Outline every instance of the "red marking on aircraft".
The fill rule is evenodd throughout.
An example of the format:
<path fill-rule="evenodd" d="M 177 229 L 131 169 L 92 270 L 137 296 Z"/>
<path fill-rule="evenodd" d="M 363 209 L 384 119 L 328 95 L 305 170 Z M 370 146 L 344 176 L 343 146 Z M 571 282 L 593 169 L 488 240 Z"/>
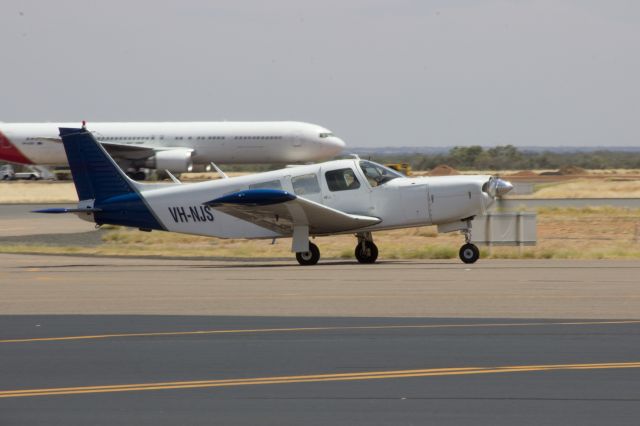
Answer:
<path fill-rule="evenodd" d="M 34 163 L 30 160 L 16 148 L 6 136 L 0 131 L 0 160 L 9 162 L 13 163 L 24 164 L 32 164 Z"/>

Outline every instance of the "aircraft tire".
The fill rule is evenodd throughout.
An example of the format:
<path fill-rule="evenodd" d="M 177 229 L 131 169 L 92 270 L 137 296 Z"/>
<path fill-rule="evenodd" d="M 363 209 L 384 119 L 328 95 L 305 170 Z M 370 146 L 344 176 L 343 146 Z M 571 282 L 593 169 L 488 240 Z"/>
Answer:
<path fill-rule="evenodd" d="M 365 241 L 364 251 L 360 243 L 356 245 L 355 252 L 355 256 L 359 263 L 368 264 L 376 263 L 375 262 L 378 256 L 378 249 L 376 245 L 371 241 Z"/>
<path fill-rule="evenodd" d="M 309 251 L 305 252 L 296 252 L 296 258 L 299 264 L 303 266 L 308 266 L 317 264 L 320 258 L 320 252 L 318 246 L 310 242 L 309 245 Z"/>
<path fill-rule="evenodd" d="M 480 252 L 477 246 L 470 243 L 466 243 L 460 248 L 459 255 L 460 258 L 464 263 L 469 264 L 475 263 L 480 257 Z"/>

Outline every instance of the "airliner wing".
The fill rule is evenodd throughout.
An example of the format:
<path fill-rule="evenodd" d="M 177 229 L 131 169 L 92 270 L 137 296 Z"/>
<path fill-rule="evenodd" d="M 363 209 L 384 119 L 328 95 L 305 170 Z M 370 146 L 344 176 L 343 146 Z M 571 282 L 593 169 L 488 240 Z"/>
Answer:
<path fill-rule="evenodd" d="M 142 145 L 124 144 L 100 141 L 100 143 L 111 156 L 115 158 L 138 159 L 145 159 L 153 155 L 156 150 L 155 148 Z"/>
<path fill-rule="evenodd" d="M 195 149 L 184 147 L 151 147 L 143 145 L 123 144 L 108 142 L 100 142 L 109 154 L 111 156 L 117 159 L 140 160 L 148 158 L 156 154 L 161 151 L 163 152 L 170 151 L 178 151 L 192 154 Z"/>
<path fill-rule="evenodd" d="M 153 147 L 135 144 L 128 144 L 100 141 L 100 144 L 106 149 L 110 156 L 119 159 L 139 160 L 148 158 L 154 155 L 158 151 L 182 150 L 191 152 L 195 150 L 190 148 L 180 147 Z M 62 143 L 61 138 L 51 137 L 35 137 L 34 140 L 44 142 L 55 142 Z"/>
<path fill-rule="evenodd" d="M 273 189 L 252 189 L 233 193 L 204 203 L 222 212 L 282 234 L 291 234 L 294 226 L 308 225 L 310 234 L 314 235 L 354 230 L 379 223 L 381 219 L 374 217 L 349 214 L 294 195 L 286 191 Z"/>

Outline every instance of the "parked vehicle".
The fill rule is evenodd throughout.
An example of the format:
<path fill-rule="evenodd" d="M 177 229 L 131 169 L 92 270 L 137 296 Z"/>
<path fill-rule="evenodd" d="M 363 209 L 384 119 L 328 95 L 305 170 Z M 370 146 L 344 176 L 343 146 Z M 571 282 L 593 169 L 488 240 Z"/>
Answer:
<path fill-rule="evenodd" d="M 15 172 L 13 168 L 9 164 L 4 166 L 0 167 L 0 176 L 2 180 L 16 180 L 20 179 L 29 180 L 38 180 L 42 179 L 42 175 L 37 170 L 31 170 L 23 172 Z"/>

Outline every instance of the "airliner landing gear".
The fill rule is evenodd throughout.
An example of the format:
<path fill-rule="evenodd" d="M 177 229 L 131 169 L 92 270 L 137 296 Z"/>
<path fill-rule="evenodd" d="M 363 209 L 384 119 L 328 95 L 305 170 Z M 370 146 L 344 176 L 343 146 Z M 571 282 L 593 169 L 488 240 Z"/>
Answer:
<path fill-rule="evenodd" d="M 375 263 L 378 256 L 378 249 L 373 241 L 371 232 L 364 233 L 360 233 L 356 234 L 358 239 L 358 243 L 355 249 L 355 256 L 359 263 L 368 264 Z"/>
<path fill-rule="evenodd" d="M 463 231 L 465 236 L 465 244 L 460 248 L 459 255 L 460 258 L 464 263 L 469 264 L 475 263 L 480 257 L 480 252 L 477 246 L 471 243 L 471 239 L 470 228 L 465 231 Z"/>
<path fill-rule="evenodd" d="M 296 258 L 300 265 L 307 266 L 316 264 L 320 258 L 320 252 L 318 247 L 313 243 L 309 242 L 309 251 L 305 252 L 296 252 Z"/>
<path fill-rule="evenodd" d="M 147 175 L 144 171 L 140 170 L 135 170 L 133 171 L 128 171 L 127 174 L 131 179 L 138 181 L 142 181 L 146 180 L 147 176 Z"/>

